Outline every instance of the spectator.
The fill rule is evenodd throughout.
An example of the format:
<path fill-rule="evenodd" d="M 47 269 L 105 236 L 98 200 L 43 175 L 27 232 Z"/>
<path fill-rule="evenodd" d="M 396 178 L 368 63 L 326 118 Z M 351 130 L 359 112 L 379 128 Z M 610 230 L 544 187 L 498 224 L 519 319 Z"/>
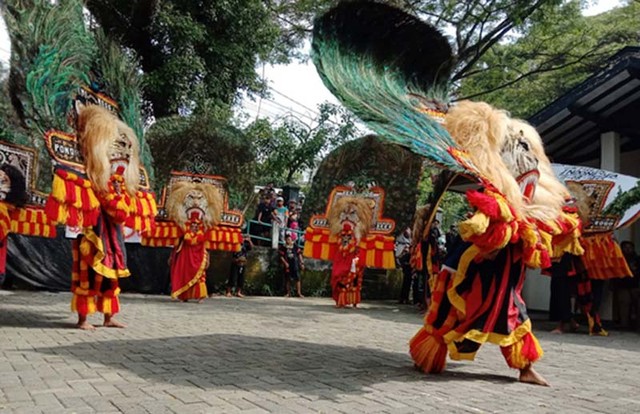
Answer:
<path fill-rule="evenodd" d="M 232 297 L 232 289 L 235 288 L 235 295 L 242 299 L 244 297 L 242 290 L 244 286 L 244 275 L 248 252 L 253 248 L 253 244 L 249 238 L 246 238 L 243 243 L 240 251 L 233 253 L 232 263 L 229 278 L 227 284 L 226 297 Z"/>
<path fill-rule="evenodd" d="M 295 282 L 296 286 L 297 296 L 301 298 L 303 297 L 301 290 L 300 270 L 304 270 L 304 264 L 302 256 L 302 252 L 298 246 L 293 241 L 290 235 L 285 235 L 285 244 L 279 248 L 280 260 L 283 265 L 284 273 L 285 293 L 284 297 L 290 297 L 291 286 L 291 282 Z"/>
<path fill-rule="evenodd" d="M 447 252 L 451 252 L 456 241 L 457 235 L 456 227 L 455 225 L 451 225 L 448 231 L 445 236 L 446 240 L 445 244 L 446 250 Z"/>
<path fill-rule="evenodd" d="M 632 317 L 635 317 L 636 325 L 638 321 L 638 309 L 640 294 L 639 284 L 640 270 L 640 259 L 636 253 L 634 244 L 629 241 L 623 241 L 620 245 L 623 254 L 632 273 L 633 277 L 628 277 L 616 279 L 612 279 L 614 300 L 617 304 L 619 322 L 621 328 L 627 329 L 632 327 Z"/>
<path fill-rule="evenodd" d="M 402 234 L 397 237 L 395 245 L 395 256 L 398 266 L 402 269 L 403 275 L 403 279 L 399 303 L 402 304 L 409 304 L 409 296 L 412 280 L 412 269 L 410 264 L 411 256 L 410 252 L 412 236 L 411 230 L 408 226 Z"/>
<path fill-rule="evenodd" d="M 272 222 L 273 226 L 272 241 L 272 247 L 276 249 L 280 240 L 284 240 L 285 232 L 287 225 L 289 216 L 289 212 L 288 208 L 284 204 L 284 200 L 281 196 L 276 199 L 276 206 L 272 213 Z"/>
<path fill-rule="evenodd" d="M 573 265 L 574 258 L 569 254 L 565 254 L 558 260 L 553 262 L 551 267 L 548 271 L 551 277 L 550 292 L 549 320 L 559 323 L 551 332 L 561 334 L 565 332 L 568 327 L 572 332 L 578 329 L 578 325 L 574 319 L 572 309 L 571 298 L 572 294 L 577 288 L 577 279 Z"/>
<path fill-rule="evenodd" d="M 297 241 L 298 237 L 298 233 L 297 232 L 299 228 L 298 215 L 298 213 L 294 211 L 293 213 L 290 213 L 288 223 L 288 228 L 292 231 L 288 232 L 290 233 L 294 242 Z"/>
<path fill-rule="evenodd" d="M 261 223 L 259 227 L 259 232 L 262 237 L 267 237 L 271 234 L 271 230 L 272 216 L 273 210 L 271 206 L 271 200 L 269 196 L 265 195 L 262 200 L 262 203 L 258 207 L 257 222 Z"/>
<path fill-rule="evenodd" d="M 299 209 L 296 201 L 292 199 L 288 201 L 288 205 L 289 213 L 291 214 L 295 213 L 299 213 Z"/>

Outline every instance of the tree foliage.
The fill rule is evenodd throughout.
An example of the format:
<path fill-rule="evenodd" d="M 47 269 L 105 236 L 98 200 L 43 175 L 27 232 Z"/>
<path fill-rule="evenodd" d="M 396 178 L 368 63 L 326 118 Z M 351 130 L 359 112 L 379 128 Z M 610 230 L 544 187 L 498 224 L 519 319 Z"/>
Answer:
<path fill-rule="evenodd" d="M 497 44 L 478 61 L 474 73 L 461 83 L 460 96 L 485 100 L 499 107 L 508 108 L 515 116 L 528 117 L 606 65 L 607 60 L 625 45 L 637 45 L 640 38 L 640 3 L 632 2 L 625 6 L 600 15 L 587 17 L 581 15 L 581 2 L 571 1 L 553 9 L 553 13 L 541 13 L 532 20 L 523 36 L 510 43 Z"/>
<path fill-rule="evenodd" d="M 447 229 L 452 225 L 457 223 L 463 219 L 466 214 L 470 209 L 466 199 L 463 194 L 447 191 L 442 197 L 438 206 L 442 213 L 442 220 L 441 225 L 443 229 Z M 433 167 L 425 167 L 418 185 L 418 204 L 423 205 L 427 204 L 431 201 L 434 188 L 434 181 L 441 170 Z"/>
<path fill-rule="evenodd" d="M 279 121 L 271 122 L 266 119 L 259 119 L 247 127 L 246 132 L 255 142 L 258 164 L 257 171 L 261 181 L 267 182 L 271 181 L 282 184 L 289 183 L 300 179 L 303 172 L 309 170 L 314 170 L 323 156 L 330 150 L 355 137 L 358 133 L 353 116 L 341 107 L 326 102 L 318 106 L 318 116 L 310 122 L 289 114 Z"/>
<path fill-rule="evenodd" d="M 176 116 L 163 118 L 154 124 L 146 135 L 156 164 L 156 189 L 159 193 L 161 187 L 167 183 L 171 171 L 189 171 L 195 173 L 221 175 L 228 179 L 229 187 L 229 199 L 231 207 L 242 209 L 252 196 L 255 179 L 255 148 L 253 142 L 239 129 L 228 123 L 229 114 L 219 111 L 205 111 L 188 117 Z"/>
<path fill-rule="evenodd" d="M 441 29 L 448 37 L 453 49 L 454 70 L 452 75 L 457 99 L 470 98 L 488 101 L 524 117 L 531 114 L 603 66 L 608 58 L 623 46 L 638 44 L 639 2 L 627 0 L 626 6 L 599 16 L 583 17 L 581 12 L 589 2 L 585 0 L 477 0 L 469 1 L 447 0 L 382 0 L 415 15 Z M 291 38 L 303 38 L 310 35 L 314 16 L 336 4 L 338 0 L 280 0 L 269 3 L 281 20 L 285 19 Z"/>
<path fill-rule="evenodd" d="M 152 105 L 153 113 L 156 118 L 218 104 L 233 104 L 240 90 L 259 93 L 265 86 L 254 70 L 258 60 L 276 60 L 281 57 L 279 44 L 280 30 L 276 20 L 261 0 L 230 0 L 208 1 L 178 0 L 87 0 L 87 6 L 98 24 L 110 33 L 120 38 L 123 45 L 134 50 L 140 57 L 141 66 L 144 73 L 144 87 L 145 97 Z"/>

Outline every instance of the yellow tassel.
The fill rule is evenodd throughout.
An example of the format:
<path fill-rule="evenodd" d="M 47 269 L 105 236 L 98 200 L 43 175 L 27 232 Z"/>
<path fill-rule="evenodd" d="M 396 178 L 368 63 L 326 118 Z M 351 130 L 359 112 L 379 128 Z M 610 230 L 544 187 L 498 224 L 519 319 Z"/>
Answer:
<path fill-rule="evenodd" d="M 75 201 L 72 205 L 74 207 L 78 209 L 82 209 L 82 192 L 83 190 L 81 186 L 75 185 L 74 187 L 76 200 Z"/>
<path fill-rule="evenodd" d="M 63 203 L 66 199 L 66 191 L 65 182 L 62 178 L 57 175 L 54 175 L 52 185 L 52 190 L 51 195 L 58 201 Z"/>
<path fill-rule="evenodd" d="M 459 229 L 460 235 L 464 240 L 468 240 L 471 236 L 477 235 L 484 234 L 488 228 L 490 220 L 488 216 L 480 212 L 476 212 L 472 217 L 464 221 L 459 224 Z"/>

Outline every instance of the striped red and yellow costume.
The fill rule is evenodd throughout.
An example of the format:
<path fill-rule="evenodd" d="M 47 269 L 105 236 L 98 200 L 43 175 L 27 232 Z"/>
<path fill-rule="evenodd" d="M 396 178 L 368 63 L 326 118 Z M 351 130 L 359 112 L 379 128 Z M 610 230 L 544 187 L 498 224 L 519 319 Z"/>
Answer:
<path fill-rule="evenodd" d="M 482 343 L 489 342 L 499 345 L 508 365 L 513 368 L 525 369 L 542 356 L 542 350 L 531 330 L 531 325 L 521 293 L 525 275 L 525 267 L 545 268 L 550 266 L 552 256 L 565 253 L 582 254 L 578 240 L 580 232 L 580 222 L 576 215 L 566 211 L 553 223 L 538 223 L 518 218 L 503 196 L 494 189 L 487 189 L 483 192 L 473 191 L 467 192 L 467 199 L 475 211 L 472 217 L 459 224 L 460 235 L 464 242 L 447 259 L 441 272 L 437 275 L 433 284 L 432 303 L 425 318 L 425 325 L 410 341 L 410 352 L 416 364 L 425 372 L 438 373 L 444 369 L 447 353 L 453 360 L 473 360 Z"/>
<path fill-rule="evenodd" d="M 56 236 L 56 228 L 49 220 L 44 211 L 41 207 L 32 206 L 16 207 L 10 203 L 0 202 L 0 276 L 4 275 L 6 271 L 8 237 L 10 233 L 21 234 L 21 235 L 38 237 L 53 238 Z M 0 277 L 0 280 L 4 278 Z"/>
<path fill-rule="evenodd" d="M 357 194 L 352 187 L 337 186 L 330 194 L 325 215 L 312 217 L 311 222 L 305 233 L 304 257 L 332 261 L 331 285 L 333 298 L 338 308 L 350 305 L 357 306 L 361 301 L 364 267 L 388 269 L 395 269 L 394 238 L 390 235 L 396 224 L 391 220 L 382 218 L 384 202 L 384 189 L 372 186 L 366 193 Z M 379 231 L 376 227 L 377 223 L 383 225 Z M 379 217 L 372 216 L 376 210 Z"/>
<path fill-rule="evenodd" d="M 240 228 L 221 226 L 214 226 L 207 230 L 204 230 L 201 220 L 188 220 L 184 231 L 174 222 L 158 222 L 155 230 L 142 238 L 142 244 L 153 247 L 174 247 L 171 257 L 171 273 L 172 297 L 184 301 L 191 299 L 201 299 L 207 297 L 206 276 L 206 271 L 209 265 L 209 255 L 208 250 L 218 250 L 234 252 L 241 250 L 243 240 Z M 197 231 L 191 230 L 197 226 Z"/>
<path fill-rule="evenodd" d="M 55 171 L 51 194 L 46 205 L 46 212 L 51 220 L 80 230 L 81 234 L 72 243 L 73 260 L 71 290 L 73 294 L 71 309 L 81 315 L 89 315 L 97 311 L 109 315 L 117 314 L 120 310 L 118 278 L 129 277 L 130 273 L 127 267 L 123 228 L 125 225 L 135 230 L 143 232 L 152 229 L 157 212 L 155 200 L 152 193 L 137 191 L 134 198 L 127 193 L 122 176 L 116 173 L 111 175 L 107 193 L 95 193 L 91 182 L 85 175 L 61 167 Z"/>

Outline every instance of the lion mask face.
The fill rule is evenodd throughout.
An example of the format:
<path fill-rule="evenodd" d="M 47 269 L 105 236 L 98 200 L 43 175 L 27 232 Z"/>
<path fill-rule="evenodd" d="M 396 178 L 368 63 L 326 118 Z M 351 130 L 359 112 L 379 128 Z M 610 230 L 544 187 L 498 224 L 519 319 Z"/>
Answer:
<path fill-rule="evenodd" d="M 108 183 L 112 175 L 116 174 L 121 175 L 124 179 L 126 190 L 133 196 L 139 187 L 139 146 L 138 141 L 133 131 L 113 113 L 106 109 L 96 105 L 83 106 L 79 105 L 77 109 L 78 113 L 77 129 L 79 142 L 86 166 L 87 175 L 100 192 L 108 192 Z"/>
<path fill-rule="evenodd" d="M 4 171 L 0 170 L 0 201 L 4 201 L 7 197 L 11 189 L 11 182 L 9 177 Z"/>
<path fill-rule="evenodd" d="M 512 207 L 522 216 L 541 219 L 553 219 L 560 213 L 567 191 L 557 179 L 545 154 L 542 142 L 535 129 L 523 121 L 509 117 L 507 112 L 494 108 L 486 103 L 480 102 L 462 101 L 451 109 L 445 118 L 445 126 L 458 145 L 465 150 L 478 170 L 506 197 Z"/>
<path fill-rule="evenodd" d="M 344 245 L 354 243 L 359 243 L 368 232 L 371 227 L 373 218 L 373 210 L 369 200 L 357 197 L 340 197 L 331 208 L 328 216 L 331 234 L 342 237 L 341 243 Z"/>
<path fill-rule="evenodd" d="M 20 207 L 27 203 L 28 199 L 27 187 L 24 175 L 19 169 L 10 164 L 3 164 L 0 168 L 0 200 L 16 206 Z"/>
<path fill-rule="evenodd" d="M 195 183 L 185 183 L 180 183 L 174 184 L 171 193 L 167 202 L 167 209 L 169 218 L 177 223 L 179 227 L 186 231 L 188 225 L 201 224 L 207 229 L 219 223 L 222 215 L 223 205 L 223 199 L 219 190 L 214 186 L 209 184 Z"/>
<path fill-rule="evenodd" d="M 591 213 L 596 203 L 596 197 L 592 194 L 588 193 L 579 182 L 569 181 L 566 184 L 569 191 L 575 200 L 578 213 L 583 225 L 587 226 L 590 222 Z"/>

